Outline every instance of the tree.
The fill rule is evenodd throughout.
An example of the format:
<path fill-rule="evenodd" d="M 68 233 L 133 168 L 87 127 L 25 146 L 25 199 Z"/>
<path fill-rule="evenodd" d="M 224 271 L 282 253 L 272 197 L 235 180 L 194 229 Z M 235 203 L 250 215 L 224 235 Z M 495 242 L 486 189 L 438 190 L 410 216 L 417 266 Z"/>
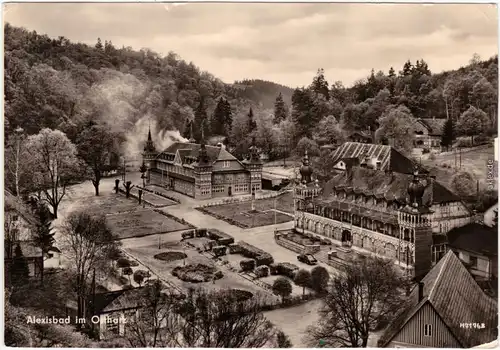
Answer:
<path fill-rule="evenodd" d="M 303 287 L 303 295 L 305 295 L 305 289 L 306 287 L 310 287 L 311 283 L 311 274 L 308 270 L 302 269 L 297 272 L 297 273 L 294 278 L 294 283 L 299 286 Z"/>
<path fill-rule="evenodd" d="M 52 216 L 48 207 L 42 202 L 37 202 L 36 207 L 35 213 L 37 219 L 36 228 L 33 232 L 33 236 L 32 238 L 35 245 L 41 249 L 44 256 L 48 256 L 49 252 L 54 245 L 55 239 L 55 233 L 52 228 Z"/>
<path fill-rule="evenodd" d="M 226 290 L 209 292 L 201 289 L 192 290 L 183 298 L 169 292 L 163 291 L 155 284 L 147 287 L 140 301 L 144 311 L 134 317 L 129 324 L 130 333 L 126 335 L 132 347 L 179 347 L 248 348 L 263 347 L 275 338 L 275 330 L 271 323 L 266 319 L 260 310 L 262 302 L 256 297 L 243 301 L 236 294 Z"/>
<path fill-rule="evenodd" d="M 380 117 L 379 122 L 380 126 L 375 133 L 375 137 L 378 142 L 383 142 L 384 139 L 388 141 L 391 146 L 405 154 L 409 154 L 413 147 L 414 135 L 413 126 L 415 121 L 411 113 L 407 107 L 400 105 L 401 106 L 388 108 L 384 114 Z"/>
<path fill-rule="evenodd" d="M 23 253 L 19 244 L 17 244 L 14 251 L 14 256 L 10 268 L 10 275 L 11 283 L 15 286 L 23 286 L 27 284 L 29 277 L 29 269 L 27 261 L 23 254 Z"/>
<path fill-rule="evenodd" d="M 146 271 L 142 270 L 136 270 L 133 275 L 133 278 L 135 282 L 141 286 L 144 281 L 148 276 L 150 274 Z"/>
<path fill-rule="evenodd" d="M 289 337 L 283 331 L 279 331 L 276 335 L 275 347 L 278 348 L 292 348 L 293 346 L 291 341 Z"/>
<path fill-rule="evenodd" d="M 296 127 L 297 137 L 307 136 L 310 137 L 312 132 L 312 130 L 321 117 L 319 117 L 313 113 L 314 107 L 314 99 L 312 94 L 309 89 L 301 88 L 303 89 L 295 89 L 292 98 L 292 111 L 291 116 L 292 120 Z"/>
<path fill-rule="evenodd" d="M 59 204 L 66 194 L 66 187 L 69 181 L 74 177 L 79 165 L 76 155 L 77 155 L 76 147 L 71 143 L 64 133 L 58 130 L 42 129 L 39 134 L 30 136 L 27 142 L 27 150 L 30 154 L 29 165 L 32 170 L 36 188 L 44 194 L 44 200 L 52 207 L 54 218 L 57 218 L 57 212 Z"/>
<path fill-rule="evenodd" d="M 459 133 L 471 137 L 471 143 L 474 144 L 474 136 L 479 135 L 487 130 L 488 121 L 489 121 L 488 117 L 485 112 L 472 106 L 470 106 L 468 110 L 463 113 L 460 117 L 457 122 L 456 128 Z"/>
<path fill-rule="evenodd" d="M 326 291 L 328 286 L 328 283 L 330 279 L 330 276 L 328 272 L 325 267 L 319 266 L 315 266 L 311 271 L 311 287 L 316 293 L 320 294 Z"/>
<path fill-rule="evenodd" d="M 225 98 L 223 106 L 224 116 L 224 135 L 229 135 L 230 131 L 231 131 L 233 119 L 232 114 L 232 109 L 230 104 L 228 100 L 226 99 Z"/>
<path fill-rule="evenodd" d="M 194 119 L 193 124 L 193 136 L 196 142 L 200 143 L 202 134 L 202 127 L 204 130 L 204 136 L 206 139 L 209 135 L 209 130 L 208 119 L 205 104 L 205 98 L 202 97 L 195 111 Z"/>
<path fill-rule="evenodd" d="M 283 304 L 285 300 L 285 298 L 287 298 L 291 295 L 292 291 L 292 286 L 290 282 L 287 278 L 283 277 L 278 277 L 274 282 L 272 288 L 273 294 L 274 294 L 281 297 L 282 299 Z"/>
<path fill-rule="evenodd" d="M 452 179 L 451 184 L 453 191 L 459 196 L 463 198 L 474 195 L 476 192 L 476 185 L 477 181 L 471 173 L 467 172 L 461 172 L 454 175 Z"/>
<path fill-rule="evenodd" d="M 343 143 L 345 140 L 345 136 L 341 126 L 337 119 L 332 115 L 330 115 L 320 121 L 315 129 L 314 137 L 318 143 L 322 143 L 338 145 Z"/>
<path fill-rule="evenodd" d="M 103 50 L 103 47 L 102 42 L 100 38 L 98 38 L 97 41 L 96 45 L 95 43 L 95 48 L 98 50 Z"/>
<path fill-rule="evenodd" d="M 339 274 L 333 277 L 332 282 L 327 294 L 323 298 L 324 305 L 320 311 L 320 318 L 319 325 L 309 327 L 307 340 L 312 346 L 317 344 L 320 340 L 328 347 L 366 347 L 370 334 L 382 324 L 395 316 L 405 299 L 406 281 L 400 274 L 392 262 L 375 257 L 367 257 L 363 259 L 357 259 L 343 267 Z"/>
<path fill-rule="evenodd" d="M 287 108 L 282 96 L 281 91 L 276 98 L 276 100 L 274 106 L 274 117 L 273 122 L 274 124 L 278 124 L 287 119 L 288 113 Z"/>
<path fill-rule="evenodd" d="M 254 118 L 254 115 L 252 107 L 250 107 L 250 109 L 247 116 L 248 116 L 248 130 L 252 133 L 256 130 L 257 126 L 257 124 Z"/>
<path fill-rule="evenodd" d="M 449 118 L 449 120 L 448 118 L 443 126 L 443 127 L 441 139 L 441 146 L 446 147 L 447 150 L 449 150 L 453 143 L 455 138 L 454 131 L 454 124 L 453 119 Z"/>
<path fill-rule="evenodd" d="M 329 100 L 330 96 L 329 89 L 329 85 L 324 76 L 324 69 L 320 68 L 319 70 L 318 68 L 317 74 L 314 78 L 312 83 L 310 87 L 311 90 L 317 94 L 319 94 L 323 95 L 326 100 Z"/>
<path fill-rule="evenodd" d="M 20 196 L 26 189 L 29 178 L 29 173 L 26 160 L 29 155 L 26 151 L 26 145 L 24 132 L 22 128 L 17 128 L 14 133 L 14 137 L 8 140 L 5 152 L 5 179 L 6 185 L 12 189 L 12 193 L 17 196 Z"/>
<path fill-rule="evenodd" d="M 211 119 L 211 134 L 214 135 L 225 135 L 226 133 L 226 107 L 224 99 L 221 97 L 218 102 Z"/>
<path fill-rule="evenodd" d="M 95 190 L 95 195 L 99 197 L 99 185 L 104 171 L 110 170 L 110 157 L 113 150 L 113 135 L 102 125 L 97 125 L 92 123 L 81 132 L 77 139 L 78 156 L 85 162 L 91 174 L 91 180 Z"/>
<path fill-rule="evenodd" d="M 123 275 L 128 276 L 129 282 L 130 285 L 131 283 L 131 279 L 130 277 L 133 273 L 133 271 L 131 267 L 125 267 L 124 269 L 123 267 L 122 273 L 123 271 Z"/>
<path fill-rule="evenodd" d="M 78 304 L 77 317 L 83 317 L 84 301 L 87 296 L 89 279 L 92 269 L 99 265 L 103 261 L 107 261 L 109 254 L 112 249 L 117 249 L 116 237 L 108 227 L 104 216 L 99 216 L 95 217 L 85 212 L 72 212 L 68 217 L 63 225 L 62 230 L 64 242 L 67 248 L 68 254 L 76 274 L 75 291 L 77 295 Z"/>
<path fill-rule="evenodd" d="M 306 150 L 310 156 L 315 156 L 319 155 L 319 147 L 315 141 L 310 139 L 306 137 L 302 137 L 297 144 L 296 148 L 296 152 L 299 156 L 303 156 L 305 154 Z"/>
<path fill-rule="evenodd" d="M 494 213 L 494 216 L 492 222 L 492 227 L 496 229 L 497 229 L 498 225 L 498 209 L 495 209 L 493 213 Z"/>

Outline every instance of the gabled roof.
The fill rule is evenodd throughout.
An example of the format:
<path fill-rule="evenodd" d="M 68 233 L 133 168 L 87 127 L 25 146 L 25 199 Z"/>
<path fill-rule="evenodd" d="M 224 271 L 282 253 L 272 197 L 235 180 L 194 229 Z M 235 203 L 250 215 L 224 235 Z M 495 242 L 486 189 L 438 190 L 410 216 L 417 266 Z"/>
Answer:
<path fill-rule="evenodd" d="M 360 190 L 366 195 L 373 195 L 378 198 L 385 198 L 388 200 L 402 200 L 408 197 L 407 190 L 409 185 L 413 178 L 413 175 L 397 173 L 387 174 L 383 171 L 354 166 L 350 172 L 342 172 L 331 177 L 324 187 L 322 198 L 330 198 L 334 189 L 351 187 L 353 189 Z M 440 183 L 429 179 L 426 182 L 426 186 L 423 197 L 423 203 L 427 205 L 432 204 L 460 201 L 460 198 L 450 191 Z"/>
<path fill-rule="evenodd" d="M 429 303 L 434 309 L 451 332 L 463 347 L 472 347 L 492 341 L 497 338 L 498 314 L 498 306 L 496 301 L 486 295 L 477 284 L 472 276 L 454 253 L 450 250 L 431 270 L 423 279 L 423 298 L 419 302 L 418 295 L 418 287 L 414 288 L 400 313 L 384 332 L 379 341 L 379 346 L 384 347 L 396 336 L 425 303 Z M 476 323 L 485 325 L 485 329 L 459 327 L 461 323 Z"/>
<path fill-rule="evenodd" d="M 390 146 L 386 145 L 359 143 L 357 142 L 345 142 L 330 154 L 334 161 L 334 164 L 344 158 L 359 158 L 363 157 L 376 158 L 381 162 L 380 169 L 384 171 L 391 171 L 399 173 L 412 174 L 417 164 Z M 426 172 L 424 169 L 420 169 L 421 173 Z"/>
<path fill-rule="evenodd" d="M 470 223 L 463 226 L 454 228 L 447 233 L 449 245 L 453 248 L 477 253 L 483 255 L 489 255 L 498 256 L 498 233 L 497 229 L 478 223 Z"/>
<path fill-rule="evenodd" d="M 176 154 L 178 150 L 183 162 L 185 157 L 191 157 L 197 159 L 201 148 L 201 144 L 179 142 L 175 142 L 158 155 L 159 158 L 163 153 L 172 154 Z M 237 160 L 236 157 L 232 156 L 229 152 L 219 147 L 214 146 L 206 145 L 207 154 L 210 162 L 214 162 L 217 160 Z"/>
<path fill-rule="evenodd" d="M 426 127 L 429 133 L 429 135 L 437 136 L 441 136 L 446 119 L 423 118 L 417 120 L 419 122 Z"/>
<path fill-rule="evenodd" d="M 137 288 L 127 289 L 95 294 L 94 298 L 91 294 L 89 297 L 89 310 L 93 311 L 94 315 L 115 311 L 139 307 L 143 296 L 145 292 L 145 287 L 141 287 Z M 95 300 L 95 304 L 92 308 L 92 301 Z"/>

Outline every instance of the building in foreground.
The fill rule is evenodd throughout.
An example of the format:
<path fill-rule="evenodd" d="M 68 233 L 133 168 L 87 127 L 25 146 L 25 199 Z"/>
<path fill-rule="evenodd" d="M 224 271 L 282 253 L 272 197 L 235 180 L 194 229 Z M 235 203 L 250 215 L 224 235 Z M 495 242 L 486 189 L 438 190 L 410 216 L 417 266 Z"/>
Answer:
<path fill-rule="evenodd" d="M 176 142 L 161 152 L 157 152 L 149 132 L 148 139 L 144 148 L 143 158 L 148 168 L 147 183 L 170 188 L 176 191 L 197 199 L 204 199 L 245 194 L 249 194 L 253 191 L 261 190 L 262 164 L 259 154 L 254 142 L 250 150 L 250 157 L 244 161 L 240 161 L 223 147 L 211 146 L 205 144 L 203 136 L 200 144 L 196 144 L 192 138 L 189 142 Z"/>
<path fill-rule="evenodd" d="M 378 347 L 418 348 L 423 347 L 448 348 L 469 348 L 496 340 L 498 332 L 498 306 L 496 301 L 485 294 L 478 285 L 459 259 L 453 252 L 449 251 L 432 269 L 412 291 L 407 301 L 398 315 L 389 325 L 379 339 Z"/>
<path fill-rule="evenodd" d="M 447 233 L 448 243 L 448 247 L 457 255 L 477 281 L 495 281 L 498 277 L 498 227 L 491 227 L 478 223 L 471 223 L 460 227 L 454 228 Z"/>
<path fill-rule="evenodd" d="M 334 173 L 326 184 L 321 188 L 312 182 L 313 173 L 306 155 L 300 172 L 304 183 L 295 189 L 295 227 L 322 236 L 326 236 L 338 244 L 351 249 L 392 259 L 399 265 L 416 276 L 423 276 L 446 252 L 446 232 L 455 227 L 470 223 L 472 214 L 459 198 L 417 165 L 390 146 L 358 143 L 354 142 L 346 142 L 333 153 Z"/>

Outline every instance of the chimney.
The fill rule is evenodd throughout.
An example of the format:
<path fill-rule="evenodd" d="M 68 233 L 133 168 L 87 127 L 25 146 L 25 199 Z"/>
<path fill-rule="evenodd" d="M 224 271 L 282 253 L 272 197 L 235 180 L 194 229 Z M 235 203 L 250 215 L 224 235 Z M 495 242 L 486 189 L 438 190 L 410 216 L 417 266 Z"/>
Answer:
<path fill-rule="evenodd" d="M 424 292 L 424 284 L 423 282 L 419 282 L 418 285 L 418 302 L 422 301 Z"/>

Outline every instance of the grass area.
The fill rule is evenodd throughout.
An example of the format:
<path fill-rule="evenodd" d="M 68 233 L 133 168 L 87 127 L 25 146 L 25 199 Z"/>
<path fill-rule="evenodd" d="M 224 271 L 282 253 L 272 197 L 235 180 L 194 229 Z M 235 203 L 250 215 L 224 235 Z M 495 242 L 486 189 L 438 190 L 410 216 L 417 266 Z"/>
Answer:
<path fill-rule="evenodd" d="M 244 202 L 240 203 L 228 204 L 201 208 L 199 210 L 205 213 L 213 216 L 219 219 L 240 227 L 247 228 L 259 227 L 288 222 L 293 220 L 293 216 L 272 210 L 264 211 L 260 211 L 258 208 L 255 212 L 251 212 L 251 202 Z"/>
<path fill-rule="evenodd" d="M 150 209 L 142 209 L 127 213 L 108 215 L 106 219 L 113 232 L 119 235 L 120 239 L 145 236 L 160 233 L 177 231 L 190 228 L 189 227 L 171 219 Z"/>
<path fill-rule="evenodd" d="M 462 168 L 457 171 L 464 171 L 472 173 L 479 182 L 481 187 L 485 187 L 486 185 L 488 161 L 494 161 L 494 148 L 489 145 L 487 146 L 481 146 L 475 149 L 466 152 L 462 152 L 461 157 Z M 434 159 L 430 159 L 422 160 L 422 164 L 435 172 L 436 179 L 451 189 L 451 182 L 453 175 L 457 172 L 455 169 L 455 155 L 459 164 L 458 155 L 453 154 L 437 154 Z"/>
<path fill-rule="evenodd" d="M 136 210 L 141 208 L 136 200 L 131 198 L 129 199 L 125 198 L 122 194 L 106 193 L 99 196 L 93 196 L 86 199 L 84 204 L 84 208 L 92 214 L 110 214 L 123 212 L 128 211 Z"/>

